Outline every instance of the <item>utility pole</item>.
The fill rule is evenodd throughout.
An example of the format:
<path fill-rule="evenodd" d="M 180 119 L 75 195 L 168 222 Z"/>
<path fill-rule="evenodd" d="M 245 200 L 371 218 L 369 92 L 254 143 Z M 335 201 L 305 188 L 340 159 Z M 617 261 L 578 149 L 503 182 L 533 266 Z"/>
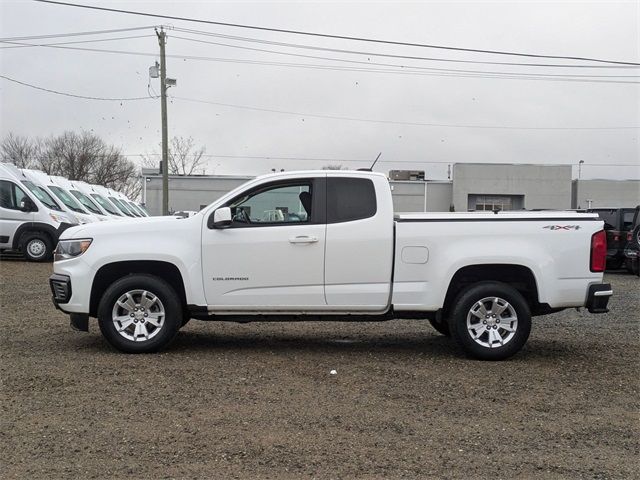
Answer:
<path fill-rule="evenodd" d="M 162 189 L 163 193 L 162 200 L 162 215 L 169 215 L 168 182 L 168 172 L 169 168 L 168 161 L 168 137 L 167 102 L 166 67 L 165 49 L 166 39 L 166 33 L 161 26 L 159 33 L 156 29 L 160 50 L 160 69 L 161 91 L 161 109 L 162 131 L 162 163 L 163 167 L 162 172 L 163 176 L 162 181 Z"/>

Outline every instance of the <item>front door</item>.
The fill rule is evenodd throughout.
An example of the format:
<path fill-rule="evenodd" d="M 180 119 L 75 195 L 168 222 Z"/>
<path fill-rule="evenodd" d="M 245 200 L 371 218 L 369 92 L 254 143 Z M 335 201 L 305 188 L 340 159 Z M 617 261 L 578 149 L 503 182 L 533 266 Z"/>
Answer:
<path fill-rule="evenodd" d="M 224 206 L 231 207 L 233 222 L 230 227 L 223 229 L 209 228 L 205 217 L 203 228 L 203 269 L 205 292 L 208 305 L 215 311 L 282 311 L 297 312 L 318 310 L 326 306 L 324 294 L 324 269 L 325 231 L 323 197 L 324 179 L 302 179 L 271 182 L 257 187 L 236 197 Z"/>
<path fill-rule="evenodd" d="M 11 181 L 7 180 L 0 180 L 0 248 L 5 249 L 12 249 L 13 238 L 19 226 L 27 222 L 32 222 L 34 217 L 34 212 L 25 212 L 21 210 L 21 203 L 27 195 L 18 185 Z"/>

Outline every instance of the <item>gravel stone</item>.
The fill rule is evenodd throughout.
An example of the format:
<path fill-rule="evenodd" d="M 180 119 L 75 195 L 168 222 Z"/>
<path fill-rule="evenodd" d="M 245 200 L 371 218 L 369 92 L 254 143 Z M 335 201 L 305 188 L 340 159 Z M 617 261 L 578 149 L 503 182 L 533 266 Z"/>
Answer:
<path fill-rule="evenodd" d="M 4 479 L 45 478 L 258 478 L 262 479 L 421 478 L 556 478 L 597 479 L 636 478 L 640 462 L 640 374 L 640 278 L 621 273 L 606 274 L 615 291 L 606 316 L 571 310 L 535 319 L 528 345 L 516 356 L 505 362 L 481 362 L 465 358 L 451 340 L 436 333 L 426 321 L 397 321 L 373 323 L 261 323 L 239 324 L 190 321 L 167 351 L 150 355 L 127 355 L 116 352 L 102 339 L 94 319 L 87 334 L 69 330 L 67 316 L 53 308 L 48 283 L 52 266 L 9 259 L 0 262 L 0 470 Z"/>

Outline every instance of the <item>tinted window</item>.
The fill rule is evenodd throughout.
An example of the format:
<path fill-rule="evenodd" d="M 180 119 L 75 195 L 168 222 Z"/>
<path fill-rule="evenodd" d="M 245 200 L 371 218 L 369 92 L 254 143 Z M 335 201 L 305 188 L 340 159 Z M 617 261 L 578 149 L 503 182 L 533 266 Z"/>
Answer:
<path fill-rule="evenodd" d="M 634 211 L 624 211 L 623 214 L 623 224 L 622 229 L 626 231 L 628 231 L 632 229 L 633 225 Z"/>
<path fill-rule="evenodd" d="M 22 200 L 27 197 L 24 191 L 19 187 L 11 182 L 3 180 L 0 180 L 0 206 L 4 208 L 16 210 L 20 210 Z"/>
<path fill-rule="evenodd" d="M 337 178 L 327 177 L 327 223 L 334 223 L 352 221 L 371 217 L 376 214 L 377 208 L 375 191 L 373 183 L 370 179 L 358 178 Z"/>

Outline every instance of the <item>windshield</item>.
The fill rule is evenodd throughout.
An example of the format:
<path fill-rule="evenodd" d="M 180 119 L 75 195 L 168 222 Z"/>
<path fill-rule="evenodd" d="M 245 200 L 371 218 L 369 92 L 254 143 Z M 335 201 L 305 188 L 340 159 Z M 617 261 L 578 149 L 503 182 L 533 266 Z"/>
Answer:
<path fill-rule="evenodd" d="M 93 193 L 95 194 L 91 194 L 91 195 L 96 201 L 100 206 L 104 208 L 104 210 L 113 215 L 122 216 L 122 214 L 107 200 L 103 197 L 98 194 Z"/>
<path fill-rule="evenodd" d="M 82 213 L 86 213 L 86 212 L 75 199 L 74 197 L 70 195 L 67 191 L 57 186 L 49 185 L 48 187 L 68 208 L 76 212 Z"/>
<path fill-rule="evenodd" d="M 125 215 L 130 216 L 134 216 L 127 208 L 124 204 L 114 197 L 108 197 L 110 201 L 116 205 Z"/>
<path fill-rule="evenodd" d="M 139 208 L 136 204 L 132 202 L 128 202 L 128 204 L 130 207 L 132 209 L 142 217 L 144 217 L 146 216 Z"/>
<path fill-rule="evenodd" d="M 70 193 L 74 195 L 86 209 L 95 214 L 102 215 L 104 214 L 95 203 L 88 197 L 79 191 L 75 190 L 70 190 Z"/>
<path fill-rule="evenodd" d="M 146 215 L 146 216 L 150 216 L 150 214 L 148 210 L 147 210 L 145 206 L 142 205 L 138 205 L 138 208 L 143 211 Z"/>
<path fill-rule="evenodd" d="M 21 181 L 44 205 L 53 210 L 62 211 L 62 209 L 51 196 L 48 192 L 41 187 L 35 184 L 30 181 Z"/>

